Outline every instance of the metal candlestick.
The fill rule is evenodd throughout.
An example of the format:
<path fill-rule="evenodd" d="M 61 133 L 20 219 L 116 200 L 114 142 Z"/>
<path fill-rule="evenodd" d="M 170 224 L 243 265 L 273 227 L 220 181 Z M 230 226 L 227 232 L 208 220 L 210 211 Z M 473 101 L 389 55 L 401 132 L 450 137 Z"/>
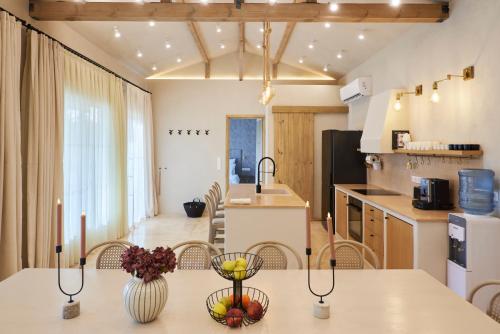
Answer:
<path fill-rule="evenodd" d="M 73 299 L 73 297 L 79 294 L 83 290 L 84 284 L 84 267 L 86 263 L 86 258 L 80 258 L 81 280 L 81 287 L 77 292 L 73 293 L 69 293 L 64 290 L 61 285 L 61 276 L 60 259 L 60 255 L 62 251 L 62 245 L 56 246 L 58 275 L 58 286 L 61 292 L 65 295 L 69 297 L 69 301 L 63 305 L 63 319 L 71 319 L 76 317 L 80 315 L 80 302 Z"/>
<path fill-rule="evenodd" d="M 330 264 L 332 271 L 332 287 L 327 293 L 321 294 L 314 291 L 311 286 L 310 269 L 310 264 L 311 248 L 306 248 L 307 261 L 308 281 L 308 287 L 311 293 L 315 296 L 321 299 L 313 304 L 313 315 L 318 318 L 325 319 L 329 318 L 330 314 L 330 305 L 322 299 L 329 295 L 333 292 L 335 285 L 335 272 L 334 268 L 336 265 L 336 259 L 330 259 Z"/>

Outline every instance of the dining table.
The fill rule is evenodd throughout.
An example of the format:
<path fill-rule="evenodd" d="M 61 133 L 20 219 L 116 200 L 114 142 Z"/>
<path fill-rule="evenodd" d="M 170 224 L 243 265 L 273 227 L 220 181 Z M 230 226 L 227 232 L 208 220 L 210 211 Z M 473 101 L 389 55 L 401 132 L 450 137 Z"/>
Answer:
<path fill-rule="evenodd" d="M 297 333 L 372 334 L 500 334 L 500 325 L 425 272 L 421 270 L 335 270 L 335 290 L 325 299 L 330 305 L 330 316 L 327 320 L 313 317 L 313 303 L 319 299 L 308 290 L 307 270 L 261 270 L 254 277 L 243 281 L 243 286 L 255 287 L 266 293 L 269 298 L 269 306 L 264 318 L 255 324 L 237 329 L 230 328 L 214 321 L 207 311 L 206 300 L 211 293 L 219 289 L 231 286 L 231 282 L 222 278 L 214 270 L 179 270 L 165 275 L 168 285 L 168 300 L 165 308 L 154 322 L 146 324 L 135 323 L 129 316 L 124 307 L 121 292 L 131 276 L 120 270 L 107 270 L 85 269 L 85 281 L 83 291 L 74 298 L 80 302 L 81 312 L 78 317 L 67 320 L 62 319 L 62 307 L 68 299 L 59 290 L 57 283 L 57 269 L 25 269 L 0 282 L 0 333 L 18 334 L 31 333 L 108 333 L 153 333 L 176 334 L 228 333 L 289 334 Z M 328 291 L 332 283 L 332 272 L 328 270 L 311 270 L 311 286 L 318 291 Z M 79 289 L 81 274 L 78 269 L 63 269 L 61 273 L 62 283 L 66 290 Z"/>

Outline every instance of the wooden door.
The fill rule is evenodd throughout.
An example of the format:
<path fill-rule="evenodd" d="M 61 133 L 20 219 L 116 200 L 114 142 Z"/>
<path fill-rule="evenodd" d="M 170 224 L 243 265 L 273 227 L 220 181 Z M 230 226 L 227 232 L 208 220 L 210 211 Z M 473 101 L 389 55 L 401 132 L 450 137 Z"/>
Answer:
<path fill-rule="evenodd" d="M 387 269 L 413 269 L 413 252 L 414 248 L 413 239 L 413 226 L 410 224 L 388 214 L 387 219 L 387 252 L 386 256 L 387 264 Z"/>
<path fill-rule="evenodd" d="M 335 217 L 336 233 L 338 233 L 342 238 L 347 239 L 348 222 L 347 217 L 347 195 L 340 191 L 336 190 L 335 203 L 335 208 L 336 212 Z"/>
<path fill-rule="evenodd" d="M 275 182 L 278 183 L 286 184 L 305 201 L 309 201 L 312 208 L 314 199 L 314 167 L 313 163 L 314 157 L 314 114 L 297 112 L 283 113 L 274 113 L 274 154 L 276 165 L 276 171 Z"/>

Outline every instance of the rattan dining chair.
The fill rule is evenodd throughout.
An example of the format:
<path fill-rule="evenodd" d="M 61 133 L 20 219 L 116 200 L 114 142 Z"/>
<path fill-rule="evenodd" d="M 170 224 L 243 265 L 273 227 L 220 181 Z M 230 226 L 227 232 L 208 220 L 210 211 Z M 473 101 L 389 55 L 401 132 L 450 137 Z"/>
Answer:
<path fill-rule="evenodd" d="M 213 186 L 212 186 L 217 196 L 217 202 L 218 210 L 223 210 L 224 208 L 224 201 L 222 193 L 222 190 L 218 182 L 214 182 Z"/>
<path fill-rule="evenodd" d="M 287 245 L 280 242 L 274 241 L 264 241 L 255 244 L 247 248 L 246 252 L 250 253 L 255 248 L 255 254 L 262 258 L 263 262 L 262 269 L 273 270 L 283 270 L 287 269 L 288 265 L 288 258 L 286 254 L 283 250 L 283 248 L 287 250 L 295 256 L 299 270 L 303 268 L 302 261 L 300 255 L 291 247 Z"/>
<path fill-rule="evenodd" d="M 225 222 L 224 218 L 216 218 L 214 212 L 216 211 L 213 209 L 214 205 L 212 198 L 208 195 L 205 195 L 205 199 L 209 216 L 208 222 L 209 224 L 209 230 L 208 243 L 214 244 L 217 238 L 218 241 L 224 240 L 224 228 Z"/>
<path fill-rule="evenodd" d="M 219 201 L 217 197 L 216 190 L 215 191 L 212 187 L 209 191 L 209 196 L 210 196 L 212 200 L 212 204 L 214 205 L 214 216 L 217 218 L 224 218 L 224 211 L 223 209 L 219 209 Z"/>
<path fill-rule="evenodd" d="M 206 270 L 211 268 L 211 263 L 212 255 L 217 256 L 223 254 L 212 244 L 204 241 L 198 240 L 193 240 L 180 243 L 172 247 L 174 251 L 179 248 L 183 247 L 177 257 L 177 268 L 181 270 Z"/>
<path fill-rule="evenodd" d="M 132 243 L 125 241 L 121 241 L 115 240 L 101 243 L 93 247 L 87 252 L 87 256 L 99 248 L 104 247 L 99 253 L 96 262 L 96 269 L 121 269 L 121 256 L 125 250 L 134 245 Z"/>
<path fill-rule="evenodd" d="M 497 292 L 492 298 L 489 303 L 488 307 L 486 311 L 487 315 L 500 324 L 500 292 Z M 473 289 L 468 297 L 468 301 L 473 304 L 473 299 L 476 293 L 483 288 L 489 286 L 500 286 L 500 280 L 493 280 L 491 281 L 487 281 L 480 284 Z"/>
<path fill-rule="evenodd" d="M 352 240 L 337 240 L 334 245 L 336 252 L 336 269 L 365 269 L 365 263 L 362 249 L 373 259 L 374 266 L 375 270 L 380 268 L 379 260 L 377 256 L 370 248 L 363 244 Z M 327 243 L 319 250 L 316 262 L 316 268 L 321 270 L 321 265 L 322 259 L 329 247 L 329 243 Z"/>

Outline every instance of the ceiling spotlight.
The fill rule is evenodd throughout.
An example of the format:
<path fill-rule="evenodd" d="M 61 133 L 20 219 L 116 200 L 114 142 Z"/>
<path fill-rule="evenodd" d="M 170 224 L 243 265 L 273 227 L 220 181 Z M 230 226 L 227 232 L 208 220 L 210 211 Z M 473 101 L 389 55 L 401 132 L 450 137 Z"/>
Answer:
<path fill-rule="evenodd" d="M 220 49 L 225 49 L 225 44 L 221 43 L 219 45 Z"/>
<path fill-rule="evenodd" d="M 120 38 L 121 36 L 121 34 L 117 27 L 115 25 L 114 30 L 114 37 L 116 38 Z"/>
<path fill-rule="evenodd" d="M 360 32 L 358 35 L 358 39 L 360 40 L 364 40 L 365 38 L 365 36 L 363 32 Z"/>
<path fill-rule="evenodd" d="M 341 50 L 340 52 L 338 52 L 336 57 L 339 59 L 342 59 L 343 57 Z"/>
<path fill-rule="evenodd" d="M 338 3 L 336 2 L 330 2 L 329 7 L 330 11 L 334 12 L 338 11 L 339 7 Z"/>
<path fill-rule="evenodd" d="M 324 65 L 323 70 L 324 72 L 328 72 L 328 65 Z"/>
<path fill-rule="evenodd" d="M 325 22 L 324 25 L 324 27 L 328 29 L 329 27 L 330 29 L 331 25 L 329 22 Z"/>
<path fill-rule="evenodd" d="M 142 58 L 143 57 L 143 53 L 139 50 L 137 52 L 137 56 L 138 58 Z"/>
<path fill-rule="evenodd" d="M 314 49 L 314 43 L 312 42 L 308 44 L 308 48 L 310 49 Z"/>
<path fill-rule="evenodd" d="M 392 5 L 390 6 L 397 7 L 400 5 L 400 0 L 391 0 L 390 4 Z"/>
<path fill-rule="evenodd" d="M 156 24 L 157 23 L 153 20 L 151 20 L 150 22 L 149 20 L 149 25 L 150 27 L 154 27 Z"/>
<path fill-rule="evenodd" d="M 300 57 L 298 61 L 301 65 L 302 64 L 304 63 L 304 58 L 302 57 Z"/>
<path fill-rule="evenodd" d="M 205 5 L 208 4 L 208 0 L 200 0 L 200 3 Z"/>
<path fill-rule="evenodd" d="M 181 63 L 182 62 L 182 58 L 178 57 L 177 57 L 176 61 L 177 63 Z"/>
<path fill-rule="evenodd" d="M 171 46 L 170 42 L 167 41 L 165 45 L 166 50 L 167 49 L 170 49 L 171 47 Z"/>
<path fill-rule="evenodd" d="M 217 33 L 221 33 L 222 31 L 221 27 L 217 25 L 216 27 L 216 31 Z"/>
<path fill-rule="evenodd" d="M 152 69 L 153 71 L 157 71 L 157 66 L 155 65 L 153 65 Z"/>

